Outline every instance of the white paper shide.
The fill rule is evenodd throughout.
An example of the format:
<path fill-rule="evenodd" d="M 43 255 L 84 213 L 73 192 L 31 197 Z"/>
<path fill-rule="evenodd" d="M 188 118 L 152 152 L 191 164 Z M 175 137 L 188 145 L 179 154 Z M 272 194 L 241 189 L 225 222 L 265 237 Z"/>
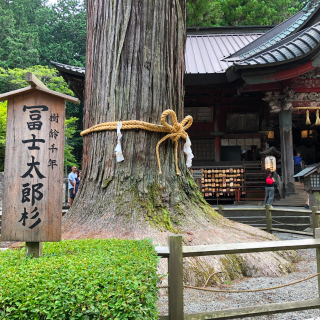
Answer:
<path fill-rule="evenodd" d="M 184 153 L 186 154 L 187 158 L 186 164 L 188 168 L 192 166 L 192 160 L 194 157 L 194 156 L 191 149 L 191 142 L 189 138 L 189 136 L 187 136 L 186 143 L 184 145 Z"/>
<path fill-rule="evenodd" d="M 117 127 L 117 145 L 115 149 L 116 154 L 117 162 L 121 162 L 125 160 L 124 159 L 121 146 L 121 140 L 122 136 L 121 131 L 122 123 L 120 122 L 118 122 Z"/>

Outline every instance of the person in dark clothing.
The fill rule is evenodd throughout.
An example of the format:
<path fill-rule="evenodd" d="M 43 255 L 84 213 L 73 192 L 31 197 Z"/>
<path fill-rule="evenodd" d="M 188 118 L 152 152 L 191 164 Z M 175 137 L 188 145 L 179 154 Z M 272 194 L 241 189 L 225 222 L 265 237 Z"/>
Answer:
<path fill-rule="evenodd" d="M 270 169 L 268 167 L 266 170 L 265 189 L 265 197 L 264 206 L 268 205 L 272 205 L 274 199 L 274 195 L 275 191 L 274 184 L 275 181 L 272 174 Z"/>
<path fill-rule="evenodd" d="M 79 170 L 77 170 L 77 178 L 75 179 L 76 185 L 75 189 L 74 190 L 74 196 L 76 196 L 76 194 L 77 194 L 80 183 L 81 177 L 81 171 Z"/>
<path fill-rule="evenodd" d="M 294 165 L 294 173 L 295 175 L 299 173 L 302 169 L 302 160 L 301 153 L 302 152 L 298 151 L 296 156 L 293 157 Z M 299 181 L 299 179 L 297 178 L 295 178 L 295 181 Z"/>

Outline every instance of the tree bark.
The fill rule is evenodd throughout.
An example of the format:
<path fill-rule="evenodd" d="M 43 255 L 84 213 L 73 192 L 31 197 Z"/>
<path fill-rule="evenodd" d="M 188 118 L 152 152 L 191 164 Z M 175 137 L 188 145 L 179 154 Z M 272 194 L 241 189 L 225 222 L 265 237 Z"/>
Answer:
<path fill-rule="evenodd" d="M 166 245 L 167 233 L 182 234 L 186 245 L 269 240 L 275 237 L 253 228 L 234 223 L 218 215 L 203 199 L 186 166 L 182 146 L 184 141 L 180 140 L 178 153 L 180 176 L 175 175 L 174 143 L 168 140 L 160 145 L 160 158 L 163 172 L 160 176 L 156 155 L 156 144 L 165 135 L 141 130 L 122 131 L 122 145 L 125 161 L 116 163 L 115 148 L 117 139 L 116 131 L 105 131 L 84 136 L 83 171 L 81 185 L 73 207 L 64 218 L 63 231 L 64 238 L 97 237 L 111 237 L 137 239 L 150 238 L 157 244 Z M 174 109 L 180 122 L 183 118 L 184 78 L 185 68 L 184 59 L 186 35 L 186 0 L 87 0 L 87 49 L 84 129 L 100 123 L 123 120 L 141 120 L 160 125 L 161 113 L 167 109 Z M 222 257 L 216 258 L 186 259 L 185 277 L 191 284 L 204 283 L 209 274 L 218 273 L 211 279 L 240 277 L 244 274 L 251 275 L 265 274 L 278 275 L 286 273 L 293 269 L 290 259 L 297 258 L 293 253 L 265 253 L 261 254 Z M 167 264 L 163 263 L 159 267 L 164 272 Z"/>

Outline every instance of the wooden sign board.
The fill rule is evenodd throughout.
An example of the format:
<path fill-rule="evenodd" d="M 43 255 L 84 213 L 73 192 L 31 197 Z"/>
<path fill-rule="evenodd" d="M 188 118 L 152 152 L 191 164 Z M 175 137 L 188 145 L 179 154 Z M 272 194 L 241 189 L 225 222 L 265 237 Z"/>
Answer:
<path fill-rule="evenodd" d="M 203 171 L 201 170 L 196 170 L 192 172 L 193 179 L 202 179 L 204 176 Z"/>
<path fill-rule="evenodd" d="M 191 115 L 193 117 L 193 121 L 196 122 L 212 122 L 213 120 L 214 107 L 188 107 L 184 109 L 184 112 L 185 116 Z"/>
<path fill-rule="evenodd" d="M 233 133 L 242 132 L 258 132 L 259 130 L 259 113 L 228 113 L 227 116 L 227 124 L 226 126 L 227 132 Z"/>
<path fill-rule="evenodd" d="M 65 99 L 47 92 L 35 90 L 31 92 L 27 87 L 25 92 L 8 98 L 8 103 L 4 184 L 3 208 L 1 232 L 1 241 L 49 242 L 61 240 L 61 228 L 63 184 L 64 138 L 65 110 Z"/>

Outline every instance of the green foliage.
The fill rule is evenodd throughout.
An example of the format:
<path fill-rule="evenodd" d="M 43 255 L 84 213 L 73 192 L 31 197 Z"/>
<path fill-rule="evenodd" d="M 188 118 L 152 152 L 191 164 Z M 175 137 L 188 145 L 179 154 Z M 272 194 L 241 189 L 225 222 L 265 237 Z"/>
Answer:
<path fill-rule="evenodd" d="M 18 67 L 22 68 L 39 63 L 39 56 L 37 48 L 39 45 L 37 34 L 26 32 L 22 29 L 16 27 L 16 22 L 14 18 L 13 13 L 9 10 L 5 10 L 0 7 L 0 53 L 0 67 L 7 68 Z"/>
<path fill-rule="evenodd" d="M 73 154 L 74 147 L 69 143 L 69 139 L 71 142 L 74 137 L 74 135 L 77 131 L 77 123 L 79 119 L 75 117 L 71 117 L 71 118 L 65 120 L 65 139 L 66 137 L 64 152 L 64 165 L 70 167 L 74 166 L 78 166 L 77 160 Z"/>
<path fill-rule="evenodd" d="M 215 26 L 227 26 L 250 25 L 266 25 L 279 24 L 302 8 L 303 4 L 301 0 L 264 0 L 266 1 L 251 0 L 187 0 L 187 22 L 188 26 L 198 26 L 202 27 Z"/>
<path fill-rule="evenodd" d="M 6 132 L 7 112 L 7 103 L 6 101 L 4 102 L 0 102 L 0 171 L 3 171 L 4 167 L 5 150 L 6 136 Z"/>
<path fill-rule="evenodd" d="M 60 0 L 56 3 L 52 5 L 46 0 L 16 0 L 12 1 L 4 0 L 0 0 L 0 67 L 7 68 L 12 68 L 16 67 L 23 68 L 29 67 L 37 64 L 48 65 L 51 60 L 58 61 L 62 63 L 84 66 L 85 60 L 86 26 L 86 10 L 84 0 Z"/>
<path fill-rule="evenodd" d="M 111 239 L 92 239 L 88 240 L 81 240 L 63 241 L 59 243 L 44 243 L 44 255 L 38 259 L 25 258 L 24 250 L 19 251 L 8 250 L 0 253 L 1 266 L 0 271 L 0 320 L 24 319 L 45 320 L 43 319 L 80 320 L 98 319 L 138 320 L 157 319 L 157 285 L 158 281 L 157 270 L 158 258 L 150 240 L 135 241 Z"/>
<path fill-rule="evenodd" d="M 25 76 L 27 72 L 31 72 L 37 76 L 49 89 L 65 94 L 74 95 L 62 77 L 61 77 L 56 69 L 38 65 L 24 69 L 14 68 L 16 69 L 6 69 L 0 68 L 0 93 L 18 89 L 28 86 Z M 79 118 L 71 116 L 78 110 L 82 109 L 81 106 L 71 103 L 67 103 L 66 110 L 66 118 L 67 116 L 65 131 L 65 137 L 67 138 L 65 146 L 64 155 L 65 156 L 64 161 L 65 165 L 70 166 L 76 165 L 78 166 L 81 160 L 82 144 L 82 137 L 80 136 L 79 123 Z M 6 116 L 6 105 L 4 106 L 0 105 L 0 170 L 3 169 L 4 155 L 4 145 L 1 141 L 2 135 L 5 140 L 5 128 L 6 122 L 2 122 L 2 115 Z M 4 129 L 2 134 L 2 125 Z M 5 109 L 5 113 L 1 111 Z M 82 111 L 77 112 L 81 114 Z M 77 157 L 74 156 L 76 152 Z"/>
<path fill-rule="evenodd" d="M 223 13 L 221 9 L 221 5 L 218 1 L 208 0 L 187 0 L 187 24 L 189 27 L 194 26 L 217 26 L 221 25 L 222 21 Z"/>
<path fill-rule="evenodd" d="M 40 59 L 41 64 L 47 64 L 51 61 L 55 61 L 72 65 L 80 66 L 84 66 L 85 62 L 86 42 L 86 15 L 85 0 L 59 0 L 57 3 L 51 6 L 42 6 L 39 10 L 36 18 L 37 20 L 39 40 L 41 46 L 39 47 Z"/>
<path fill-rule="evenodd" d="M 37 76 L 49 89 L 57 91 L 65 94 L 74 95 L 72 91 L 64 80 L 59 74 L 57 70 L 46 66 L 37 65 L 23 69 L 19 68 L 9 69 L 0 68 L 0 93 L 8 92 L 9 91 L 14 90 L 25 87 L 29 85 L 26 81 L 26 73 L 31 72 Z"/>

